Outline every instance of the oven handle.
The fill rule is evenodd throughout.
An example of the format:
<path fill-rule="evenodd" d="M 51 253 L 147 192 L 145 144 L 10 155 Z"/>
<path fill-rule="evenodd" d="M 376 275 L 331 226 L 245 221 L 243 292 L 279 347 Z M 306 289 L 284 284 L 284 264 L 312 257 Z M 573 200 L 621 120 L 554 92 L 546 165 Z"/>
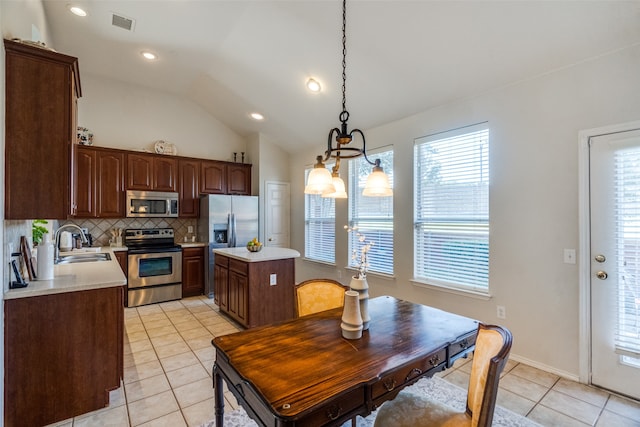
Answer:
<path fill-rule="evenodd" d="M 182 248 L 179 246 L 168 248 L 140 248 L 128 249 L 128 255 L 144 254 L 151 253 L 157 254 L 155 253 L 168 253 L 181 252 Z"/>

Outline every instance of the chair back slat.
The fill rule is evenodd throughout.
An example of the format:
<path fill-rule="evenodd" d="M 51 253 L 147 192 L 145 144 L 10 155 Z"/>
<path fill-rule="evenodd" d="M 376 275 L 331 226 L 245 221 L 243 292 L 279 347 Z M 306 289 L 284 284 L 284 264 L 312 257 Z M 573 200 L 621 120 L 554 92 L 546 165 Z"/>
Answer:
<path fill-rule="evenodd" d="M 467 401 L 467 412 L 472 418 L 471 427 L 487 427 L 491 426 L 498 391 L 500 376 L 506 364 L 512 345 L 512 333 L 502 326 L 479 324 L 471 370 Z"/>

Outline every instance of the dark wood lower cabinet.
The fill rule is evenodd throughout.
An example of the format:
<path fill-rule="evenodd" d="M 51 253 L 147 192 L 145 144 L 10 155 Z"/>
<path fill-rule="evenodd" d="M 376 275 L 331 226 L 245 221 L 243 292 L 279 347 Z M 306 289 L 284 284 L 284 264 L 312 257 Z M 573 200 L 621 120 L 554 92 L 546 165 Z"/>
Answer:
<path fill-rule="evenodd" d="M 4 423 L 5 427 L 26 426 L 43 426 L 106 407 L 109 402 L 109 391 L 119 387 L 123 374 L 124 287 L 115 287 L 5 300 L 5 344 Z"/>
<path fill-rule="evenodd" d="M 196 247 L 194 248 L 183 248 L 182 265 L 182 298 L 187 297 L 201 295 L 204 293 L 204 287 L 205 281 L 204 277 L 205 269 L 205 247 Z"/>
<path fill-rule="evenodd" d="M 128 275 L 128 251 L 114 251 L 114 254 L 126 278 Z M 128 305 L 128 293 L 125 287 L 124 296 L 124 306 L 127 307 Z"/>

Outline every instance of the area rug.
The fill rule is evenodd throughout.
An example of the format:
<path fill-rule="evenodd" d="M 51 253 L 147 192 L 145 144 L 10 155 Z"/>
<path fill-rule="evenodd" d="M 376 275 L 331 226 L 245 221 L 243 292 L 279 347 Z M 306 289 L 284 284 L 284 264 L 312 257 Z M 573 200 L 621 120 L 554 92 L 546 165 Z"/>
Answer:
<path fill-rule="evenodd" d="M 464 411 L 466 404 L 466 398 L 467 394 L 465 390 L 438 377 L 421 379 L 415 384 L 407 388 L 415 393 L 425 395 L 431 399 L 439 401 L 446 404 L 459 411 Z M 492 426 L 509 427 L 541 427 L 540 425 L 528 419 L 496 405 Z M 242 408 L 224 414 L 224 427 L 257 427 L 256 422 L 252 420 Z M 357 417 L 357 427 L 372 427 L 376 416 L 376 410 L 365 418 Z M 215 427 L 215 421 L 213 420 L 201 425 L 201 427 Z M 342 427 L 347 427 L 351 426 L 351 421 L 347 421 Z"/>

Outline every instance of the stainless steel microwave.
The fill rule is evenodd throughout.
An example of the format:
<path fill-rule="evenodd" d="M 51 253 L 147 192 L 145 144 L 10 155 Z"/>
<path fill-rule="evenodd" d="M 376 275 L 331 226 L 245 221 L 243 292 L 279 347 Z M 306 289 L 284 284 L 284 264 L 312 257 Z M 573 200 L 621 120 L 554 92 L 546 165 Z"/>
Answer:
<path fill-rule="evenodd" d="M 170 192 L 142 191 L 137 191 L 127 190 L 126 203 L 127 217 L 178 217 L 179 213 L 178 208 L 178 193 Z"/>

